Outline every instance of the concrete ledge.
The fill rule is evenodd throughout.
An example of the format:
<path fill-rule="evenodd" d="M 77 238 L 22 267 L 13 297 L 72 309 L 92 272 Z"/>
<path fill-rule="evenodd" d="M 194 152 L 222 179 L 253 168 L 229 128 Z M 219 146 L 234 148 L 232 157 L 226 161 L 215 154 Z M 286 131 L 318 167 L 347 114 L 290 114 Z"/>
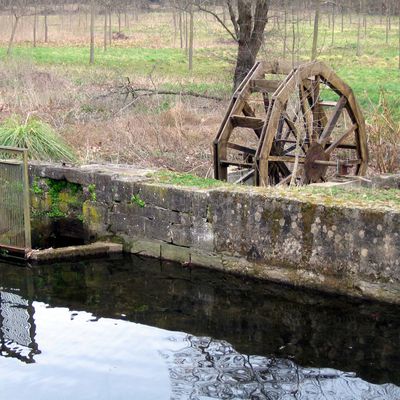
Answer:
<path fill-rule="evenodd" d="M 95 242 L 97 243 L 79 246 L 71 246 L 62 248 L 39 250 L 34 250 L 28 255 L 28 260 L 40 263 L 45 262 L 62 260 L 74 258 L 84 258 L 101 256 L 122 253 L 124 248 L 121 244 L 102 242 Z"/>

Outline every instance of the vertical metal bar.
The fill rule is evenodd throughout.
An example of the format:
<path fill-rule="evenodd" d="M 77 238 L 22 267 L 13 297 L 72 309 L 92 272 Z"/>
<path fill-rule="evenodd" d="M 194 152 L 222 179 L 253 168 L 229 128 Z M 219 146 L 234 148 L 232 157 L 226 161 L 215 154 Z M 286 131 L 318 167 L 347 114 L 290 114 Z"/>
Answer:
<path fill-rule="evenodd" d="M 23 153 L 23 183 L 24 191 L 23 189 L 24 197 L 24 215 L 25 237 L 25 247 L 28 251 L 32 249 L 31 236 L 31 231 L 30 208 L 30 195 L 29 186 L 28 163 L 28 150 L 24 148 Z"/>

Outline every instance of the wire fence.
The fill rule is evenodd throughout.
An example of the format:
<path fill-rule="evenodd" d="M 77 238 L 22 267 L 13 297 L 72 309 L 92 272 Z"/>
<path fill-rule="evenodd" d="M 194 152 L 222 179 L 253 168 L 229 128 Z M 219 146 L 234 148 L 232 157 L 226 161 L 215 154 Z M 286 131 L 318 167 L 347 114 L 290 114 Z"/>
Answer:
<path fill-rule="evenodd" d="M 10 251 L 14 252 L 25 253 L 31 249 L 30 205 L 27 154 L 27 150 L 8 147 L 0 147 L 0 251 L 5 252 Z"/>

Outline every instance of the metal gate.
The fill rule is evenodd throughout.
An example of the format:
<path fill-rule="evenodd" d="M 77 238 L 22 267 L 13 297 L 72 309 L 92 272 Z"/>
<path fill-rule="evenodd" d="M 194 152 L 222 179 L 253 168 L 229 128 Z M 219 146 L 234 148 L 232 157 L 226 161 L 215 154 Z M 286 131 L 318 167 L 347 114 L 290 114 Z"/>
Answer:
<path fill-rule="evenodd" d="M 31 249 L 30 201 L 29 194 L 29 186 L 27 149 L 14 148 L 10 147 L 0 147 L 0 255 L 16 255 L 24 257 Z"/>

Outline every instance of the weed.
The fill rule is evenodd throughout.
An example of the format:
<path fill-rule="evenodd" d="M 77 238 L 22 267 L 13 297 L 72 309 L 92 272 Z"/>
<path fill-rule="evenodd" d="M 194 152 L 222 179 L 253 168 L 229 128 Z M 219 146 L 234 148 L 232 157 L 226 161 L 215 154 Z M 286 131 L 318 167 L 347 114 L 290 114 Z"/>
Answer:
<path fill-rule="evenodd" d="M 139 194 L 134 194 L 136 195 L 132 195 L 130 200 L 131 202 L 131 204 L 135 204 L 142 208 L 144 208 L 146 204 L 144 200 L 140 198 Z"/>
<path fill-rule="evenodd" d="M 32 184 L 31 189 L 32 192 L 37 195 L 42 195 L 44 191 L 43 190 L 39 185 L 39 179 L 37 178 L 35 178 Z"/>
<path fill-rule="evenodd" d="M 97 199 L 96 189 L 96 185 L 94 184 L 89 184 L 88 187 L 88 193 L 89 191 L 91 201 L 95 202 Z"/>

